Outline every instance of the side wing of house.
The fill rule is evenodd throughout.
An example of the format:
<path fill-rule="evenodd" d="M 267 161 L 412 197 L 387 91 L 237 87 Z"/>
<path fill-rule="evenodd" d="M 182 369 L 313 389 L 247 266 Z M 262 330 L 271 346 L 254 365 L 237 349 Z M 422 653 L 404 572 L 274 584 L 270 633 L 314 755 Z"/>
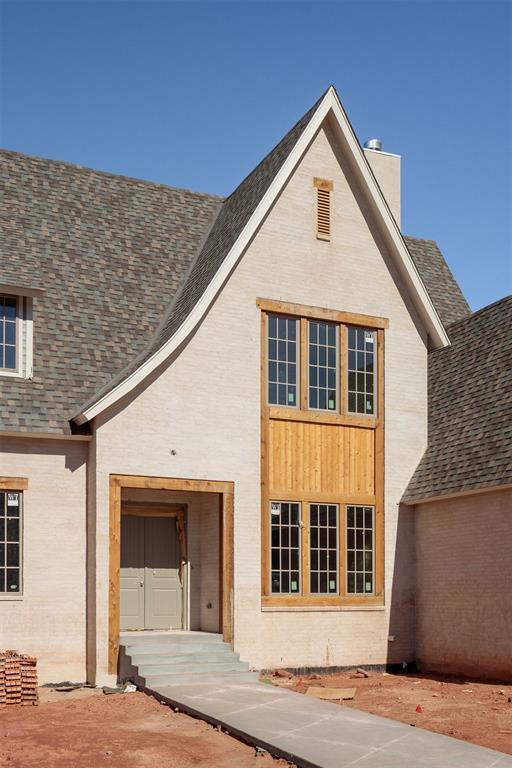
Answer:
<path fill-rule="evenodd" d="M 122 477 L 172 499 L 173 480 L 186 478 L 190 488 L 221 488 L 207 483 L 234 484 L 234 574 L 229 595 L 219 593 L 219 579 L 228 564 L 219 553 L 219 533 L 205 528 L 191 580 L 200 579 L 201 590 L 189 589 L 202 603 L 193 628 L 203 629 L 201 611 L 215 611 L 220 627 L 228 600 L 234 648 L 257 669 L 283 665 L 299 667 L 342 666 L 356 663 L 381 664 L 413 656 L 410 521 L 398 518 L 398 502 L 426 447 L 428 330 L 409 285 L 393 257 L 387 236 L 331 116 L 327 114 L 213 300 L 187 339 L 146 378 L 95 417 L 96 471 L 97 658 L 101 674 L 108 672 L 108 638 L 118 630 L 115 585 L 118 544 L 109 532 L 113 496 L 118 507 L 131 500 L 122 488 Z"/>

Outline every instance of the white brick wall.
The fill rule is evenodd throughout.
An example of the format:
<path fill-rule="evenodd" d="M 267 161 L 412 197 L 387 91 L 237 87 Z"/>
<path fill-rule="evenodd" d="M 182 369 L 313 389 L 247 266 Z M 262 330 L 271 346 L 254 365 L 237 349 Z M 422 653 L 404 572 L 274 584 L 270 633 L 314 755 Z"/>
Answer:
<path fill-rule="evenodd" d="M 322 129 L 205 319 L 182 352 L 132 399 L 128 398 L 98 419 L 98 530 L 98 659 L 100 672 L 106 669 L 107 631 L 108 473 L 127 473 L 235 481 L 235 650 L 257 667 L 280 665 L 339 665 L 357 663 L 385 663 L 388 659 L 388 634 L 392 601 L 404 617 L 397 624 L 407 628 L 412 608 L 407 578 L 399 578 L 410 566 L 410 558 L 395 562 L 399 499 L 426 445 L 426 345 L 412 318 L 381 243 L 381 235 L 369 215 L 359 190 L 346 178 L 347 162 L 332 145 L 326 132 Z M 385 610 L 264 612 L 260 606 L 260 421 L 259 395 L 260 323 L 255 301 L 258 296 L 389 317 L 390 325 L 386 335 L 386 602 Z M 315 176 L 334 180 L 332 242 L 317 241 L 314 235 L 314 180 Z M 396 652 L 399 660 L 412 654 L 412 631 Z M 392 593 L 393 574 L 400 590 Z"/>
<path fill-rule="evenodd" d="M 86 474 L 87 444 L 56 441 L 30 441 L 1 438 L 0 476 L 28 477 L 29 487 L 24 493 L 23 528 L 23 595 L 21 599 L 0 598 L 0 649 L 12 648 L 38 656 L 39 680 L 41 684 L 66 680 L 82 682 L 86 679 L 85 636 L 86 597 L 85 593 L 86 521 Z"/>
<path fill-rule="evenodd" d="M 421 668 L 478 677 L 485 676 L 512 680 L 512 491 L 504 490 L 418 505 L 416 511 L 417 608 L 416 649 Z"/>

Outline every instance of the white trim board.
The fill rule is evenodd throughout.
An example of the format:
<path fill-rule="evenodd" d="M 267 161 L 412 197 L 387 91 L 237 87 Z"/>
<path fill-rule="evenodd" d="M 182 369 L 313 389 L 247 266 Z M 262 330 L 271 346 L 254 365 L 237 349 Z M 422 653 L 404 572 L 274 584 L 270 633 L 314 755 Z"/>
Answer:
<path fill-rule="evenodd" d="M 354 164 L 375 215 L 382 223 L 390 251 L 400 274 L 412 297 L 417 310 L 434 347 L 439 348 L 450 344 L 446 332 L 406 246 L 400 231 L 383 196 L 334 88 L 331 86 L 286 160 L 269 187 L 204 293 L 177 331 L 155 353 L 99 400 L 73 417 L 73 421 L 79 425 L 91 420 L 130 392 L 171 355 L 188 337 L 204 316 L 229 275 L 309 146 L 324 121 L 331 112 L 354 160 Z"/>

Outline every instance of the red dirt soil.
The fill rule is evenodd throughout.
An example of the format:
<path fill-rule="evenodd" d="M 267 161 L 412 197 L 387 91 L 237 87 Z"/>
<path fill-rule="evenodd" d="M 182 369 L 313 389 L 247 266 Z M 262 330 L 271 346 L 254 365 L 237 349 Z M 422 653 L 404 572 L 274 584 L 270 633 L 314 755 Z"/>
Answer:
<path fill-rule="evenodd" d="M 512 685 L 479 682 L 429 675 L 400 675 L 369 673 L 369 678 L 352 677 L 354 670 L 343 674 L 286 678 L 272 677 L 272 683 L 305 693 L 309 685 L 330 688 L 357 688 L 354 700 L 344 701 L 343 705 L 413 725 L 506 753 L 512 754 Z M 418 704 L 422 711 L 415 711 Z"/>
<path fill-rule="evenodd" d="M 45 691 L 45 700 L 53 699 L 55 703 L 43 703 L 38 707 L 9 706 L 0 709 L 0 768 L 97 768 L 103 766 L 110 768 L 278 768 L 289 767 L 287 762 L 273 759 L 269 754 L 256 756 L 253 748 L 201 721 L 173 711 L 150 697 L 139 692 L 107 695 L 100 692 L 83 690 L 79 696 Z"/>

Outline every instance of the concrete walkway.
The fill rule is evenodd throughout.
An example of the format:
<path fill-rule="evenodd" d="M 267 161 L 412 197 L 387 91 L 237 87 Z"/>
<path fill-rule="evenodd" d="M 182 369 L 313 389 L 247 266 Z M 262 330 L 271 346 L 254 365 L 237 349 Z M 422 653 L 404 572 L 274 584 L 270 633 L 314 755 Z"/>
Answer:
<path fill-rule="evenodd" d="M 240 683 L 199 683 L 195 684 L 164 686 L 146 690 L 158 698 L 184 711 L 225 729 L 247 742 L 293 762 L 302 768 L 346 768 L 354 766 L 361 768 L 512 768 L 512 756 L 363 712 L 312 698 L 277 687 L 256 682 Z"/>

